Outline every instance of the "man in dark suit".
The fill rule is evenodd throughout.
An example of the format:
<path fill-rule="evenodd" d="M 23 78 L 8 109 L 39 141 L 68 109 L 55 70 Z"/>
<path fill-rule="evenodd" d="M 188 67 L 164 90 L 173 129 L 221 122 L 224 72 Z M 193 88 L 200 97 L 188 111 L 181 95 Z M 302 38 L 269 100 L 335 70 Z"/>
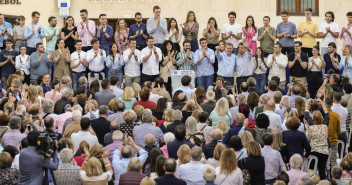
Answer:
<path fill-rule="evenodd" d="M 62 94 L 62 98 L 58 100 L 55 104 L 54 109 L 54 113 L 58 115 L 64 113 L 65 113 L 65 109 L 66 105 L 70 105 L 71 107 L 73 105 L 72 101 L 74 94 L 73 90 L 69 88 L 66 87 L 63 91 Z"/>
<path fill-rule="evenodd" d="M 163 167 L 165 171 L 165 175 L 161 177 L 155 179 L 155 182 L 159 185 L 186 185 L 186 182 L 183 180 L 179 179 L 174 176 L 174 174 L 176 170 L 176 163 L 175 159 L 171 158 L 165 160 L 164 165 Z"/>
<path fill-rule="evenodd" d="M 164 133 L 169 132 L 174 133 L 176 126 L 181 125 L 186 125 L 181 121 L 182 119 L 182 112 L 179 110 L 174 110 L 172 116 L 174 121 L 173 123 L 168 125 L 166 128 L 164 127 L 161 128 Z"/>
<path fill-rule="evenodd" d="M 183 125 L 179 125 L 177 126 L 176 126 L 174 134 L 175 136 L 175 140 L 167 143 L 167 149 L 169 154 L 169 158 L 173 158 L 176 160 L 178 159 L 177 152 L 180 146 L 184 144 L 186 144 L 191 148 L 195 145 L 188 140 L 186 140 L 186 127 Z"/>
<path fill-rule="evenodd" d="M 211 113 L 214 109 L 216 104 L 215 97 L 215 92 L 213 91 L 208 91 L 206 95 L 207 101 L 206 103 L 203 103 L 200 105 L 202 109 L 210 115 Z"/>
<path fill-rule="evenodd" d="M 110 121 L 107 120 L 108 114 L 108 107 L 104 105 L 103 105 L 99 107 L 99 118 L 95 119 L 91 121 L 91 125 L 97 136 L 99 143 L 105 146 L 104 143 L 104 136 L 111 131 L 110 126 Z"/>
<path fill-rule="evenodd" d="M 222 131 L 218 129 L 214 129 L 211 133 L 212 142 L 209 143 L 204 146 L 204 151 L 205 157 L 206 159 L 211 158 L 213 158 L 213 154 L 216 146 L 218 143 L 218 142 L 222 140 Z"/>

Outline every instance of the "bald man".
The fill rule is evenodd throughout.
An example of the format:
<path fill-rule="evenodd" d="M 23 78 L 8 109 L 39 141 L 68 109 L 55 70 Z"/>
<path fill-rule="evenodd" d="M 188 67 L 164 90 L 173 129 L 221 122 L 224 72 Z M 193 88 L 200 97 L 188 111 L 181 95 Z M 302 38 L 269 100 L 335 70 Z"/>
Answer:
<path fill-rule="evenodd" d="M 104 139 L 104 146 L 105 146 L 109 145 L 113 143 L 113 134 L 116 130 L 120 130 L 120 123 L 116 120 L 112 121 L 111 120 L 110 127 L 111 131 L 109 133 L 105 134 Z"/>
<path fill-rule="evenodd" d="M 222 143 L 226 144 L 227 145 L 230 139 L 233 135 L 239 135 L 240 131 L 246 129 L 246 128 L 248 124 L 248 120 L 245 120 L 245 116 L 241 113 L 238 113 L 235 118 L 237 125 L 236 125 L 230 129 L 229 129 L 227 133 L 222 141 Z"/>
<path fill-rule="evenodd" d="M 280 128 L 278 129 L 282 130 L 282 124 L 280 115 L 274 112 L 275 108 L 275 102 L 273 100 L 269 100 L 266 104 L 264 108 L 265 111 L 263 113 L 267 115 L 269 117 L 270 123 L 268 128 L 272 129 L 275 128 Z"/>
<path fill-rule="evenodd" d="M 206 159 L 213 158 L 213 156 L 215 148 L 219 141 L 221 142 L 223 133 L 220 129 L 214 129 L 211 133 L 212 142 L 209 143 L 204 146 L 204 151 L 205 157 Z"/>

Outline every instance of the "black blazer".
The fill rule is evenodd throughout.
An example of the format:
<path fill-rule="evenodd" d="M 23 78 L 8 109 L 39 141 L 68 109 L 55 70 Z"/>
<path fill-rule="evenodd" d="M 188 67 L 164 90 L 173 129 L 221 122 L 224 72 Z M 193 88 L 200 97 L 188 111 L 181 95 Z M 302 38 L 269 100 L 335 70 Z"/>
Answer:
<path fill-rule="evenodd" d="M 163 176 L 155 179 L 155 181 L 157 184 L 158 185 L 186 185 L 186 182 L 183 180 L 177 178 L 172 174 L 167 174 Z"/>
<path fill-rule="evenodd" d="M 110 128 L 110 121 L 109 121 L 104 117 L 100 117 L 91 121 L 91 125 L 96 134 L 97 137 L 100 144 L 104 146 L 104 138 L 105 134 L 109 133 L 111 131 Z"/>

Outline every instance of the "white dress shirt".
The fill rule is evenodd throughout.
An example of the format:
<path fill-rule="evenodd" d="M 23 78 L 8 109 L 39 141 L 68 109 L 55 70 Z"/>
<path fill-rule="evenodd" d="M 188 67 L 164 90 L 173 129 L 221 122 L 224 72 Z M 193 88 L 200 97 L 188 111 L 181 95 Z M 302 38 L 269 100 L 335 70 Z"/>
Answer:
<path fill-rule="evenodd" d="M 104 64 L 106 60 L 106 55 L 105 51 L 101 49 L 100 49 L 97 51 L 98 53 L 96 57 L 94 57 L 95 53 L 94 49 L 92 49 L 87 52 L 87 61 L 89 64 L 89 69 L 93 72 L 101 72 L 104 68 L 105 67 Z M 101 56 L 100 51 L 102 50 L 103 52 L 103 54 Z"/>
<path fill-rule="evenodd" d="M 20 55 L 16 56 L 15 66 L 16 70 L 20 70 L 25 71 L 23 72 L 27 75 L 30 75 L 30 70 L 29 72 L 30 66 L 30 62 L 29 58 L 31 58 L 26 54 L 24 55 Z M 22 63 L 21 61 L 22 59 Z"/>
<path fill-rule="evenodd" d="M 87 53 L 83 51 L 82 51 L 79 53 L 76 51 L 71 54 L 70 60 L 73 61 L 74 65 L 78 64 L 80 60 L 86 60 L 87 56 Z M 86 67 L 82 64 L 78 65 L 77 67 L 73 68 L 72 69 L 73 72 L 82 73 L 80 72 L 86 71 Z"/>
<path fill-rule="evenodd" d="M 157 60 L 154 53 L 154 51 L 152 51 L 152 55 L 149 58 L 149 59 L 144 62 L 142 62 L 143 64 L 142 73 L 148 75 L 152 76 L 153 75 L 158 75 L 159 73 L 159 64 L 162 60 L 162 55 L 161 50 L 157 47 L 156 46 L 156 51 L 159 56 Z M 145 56 L 149 55 L 149 53 L 151 49 L 148 46 L 141 51 L 141 56 L 140 54 L 141 61 Z"/>
<path fill-rule="evenodd" d="M 165 38 L 165 40 L 170 40 L 174 43 L 180 43 L 182 36 L 182 31 L 180 28 L 179 30 L 177 34 L 178 34 L 178 38 L 176 41 L 176 34 L 171 37 L 171 39 L 169 38 L 176 30 L 177 29 L 173 30 L 170 29 L 169 33 L 168 31 Z"/>
<path fill-rule="evenodd" d="M 179 177 L 177 178 L 184 180 L 187 184 L 188 185 L 196 185 L 205 184 L 205 181 L 203 177 L 203 170 L 206 166 L 206 164 L 204 164 L 199 161 L 191 161 L 188 163 L 180 165 L 179 169 L 178 170 L 179 174 L 178 172 Z"/>
<path fill-rule="evenodd" d="M 86 140 L 89 144 L 89 146 L 93 146 L 94 144 L 98 143 L 98 141 L 97 136 L 92 135 L 89 131 L 80 131 L 77 133 L 73 133 L 71 136 L 71 140 L 74 147 L 74 153 L 76 153 L 78 149 L 81 142 L 81 141 Z"/>
<path fill-rule="evenodd" d="M 348 110 L 340 104 L 336 104 L 334 103 L 332 107 L 331 106 L 332 111 L 338 113 L 340 117 L 341 125 L 341 132 L 346 132 L 346 121 L 348 113 Z"/>
<path fill-rule="evenodd" d="M 123 60 L 125 64 L 125 69 L 124 67 L 125 75 L 126 75 L 130 77 L 135 77 L 140 76 L 140 68 L 141 60 L 140 56 L 141 52 L 137 49 L 135 49 L 135 53 L 137 57 L 137 61 L 133 55 L 129 60 L 128 58 L 131 52 L 131 48 L 127 49 L 123 52 Z"/>
<path fill-rule="evenodd" d="M 268 128 L 273 129 L 273 128 L 277 128 L 281 130 L 282 130 L 282 123 L 280 115 L 276 114 L 276 113 L 270 110 L 267 110 L 262 113 L 266 114 L 269 118 L 270 124 Z"/>
<path fill-rule="evenodd" d="M 270 67 L 268 79 L 271 79 L 271 77 L 276 76 L 277 76 L 280 78 L 280 82 L 286 81 L 286 67 L 288 63 L 288 59 L 286 55 L 280 53 L 280 55 L 278 56 L 276 56 L 276 63 L 272 58 L 272 54 L 267 57 L 267 65 L 269 69 Z"/>

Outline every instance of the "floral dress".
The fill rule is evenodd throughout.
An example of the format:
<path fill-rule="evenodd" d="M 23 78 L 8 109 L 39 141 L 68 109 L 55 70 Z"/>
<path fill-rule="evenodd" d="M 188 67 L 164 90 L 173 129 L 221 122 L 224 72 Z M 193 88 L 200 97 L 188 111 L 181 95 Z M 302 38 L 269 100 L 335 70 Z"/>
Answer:
<path fill-rule="evenodd" d="M 126 28 L 126 30 L 120 30 L 120 35 L 119 37 L 117 31 L 116 31 L 114 36 L 115 40 L 115 44 L 116 42 L 118 49 L 118 51 L 121 55 L 127 48 L 128 50 L 129 46 L 128 44 L 124 45 L 123 44 L 124 42 L 128 42 L 128 38 L 129 28 Z"/>

